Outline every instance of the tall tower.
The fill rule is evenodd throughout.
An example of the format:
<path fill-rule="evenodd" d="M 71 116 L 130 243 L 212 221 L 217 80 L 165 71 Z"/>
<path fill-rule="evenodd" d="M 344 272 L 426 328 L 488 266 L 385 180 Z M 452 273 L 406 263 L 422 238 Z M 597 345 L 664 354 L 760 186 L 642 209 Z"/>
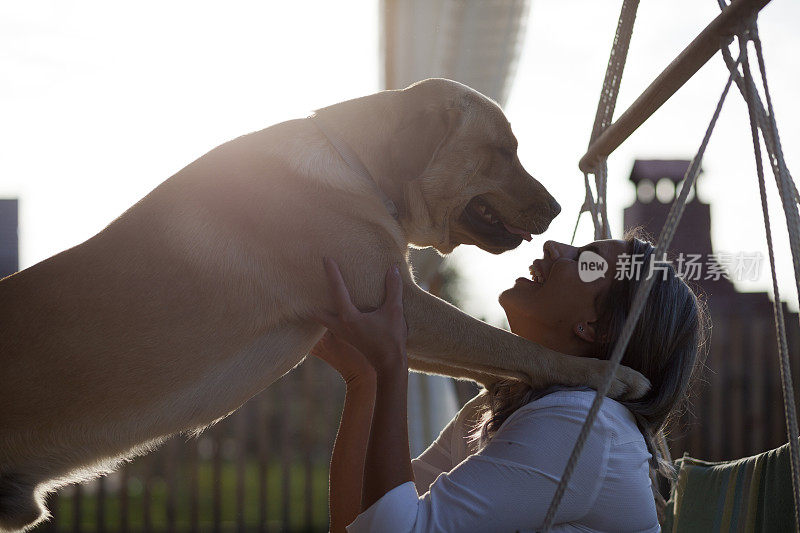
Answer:
<path fill-rule="evenodd" d="M 693 186 L 680 223 L 677 228 L 667 256 L 673 259 L 680 254 L 700 254 L 702 266 L 700 279 L 688 279 L 689 285 L 705 294 L 714 313 L 764 313 L 766 317 L 772 315 L 772 305 L 766 293 L 739 293 L 727 277 L 707 276 L 710 271 L 709 263 L 719 264 L 712 255 L 715 251 L 711 241 L 711 206 L 698 198 Z M 629 179 L 636 185 L 636 202 L 624 210 L 624 228 L 642 226 L 655 240 L 665 222 L 673 200 L 681 190 L 683 178 L 691 163 L 687 160 L 635 160 Z M 763 257 L 760 267 L 760 275 L 764 275 L 768 268 L 767 258 Z M 726 250 L 732 256 L 740 250 Z"/>

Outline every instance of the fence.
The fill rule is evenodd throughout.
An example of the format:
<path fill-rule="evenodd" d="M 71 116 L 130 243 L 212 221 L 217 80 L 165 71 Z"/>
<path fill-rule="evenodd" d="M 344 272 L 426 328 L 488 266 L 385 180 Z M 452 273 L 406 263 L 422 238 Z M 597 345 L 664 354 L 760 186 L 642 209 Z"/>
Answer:
<path fill-rule="evenodd" d="M 319 360 L 310 357 L 305 363 L 252 399 L 234 414 L 207 430 L 197 439 L 173 438 L 156 451 L 136 459 L 111 475 L 80 485 L 66 487 L 50 499 L 49 507 L 55 518 L 34 531 L 118 531 L 122 532 L 179 531 L 327 531 L 328 466 L 344 394 L 344 386 L 337 374 Z"/>
<path fill-rule="evenodd" d="M 685 451 L 696 457 L 712 461 L 733 459 L 756 454 L 781 445 L 787 442 L 774 320 L 771 316 L 738 314 L 714 317 L 712 341 L 702 380 L 690 398 L 690 407 L 670 432 L 670 447 L 674 457 L 680 457 Z M 797 314 L 788 312 L 784 308 L 788 346 L 791 357 L 796 406 L 800 387 L 800 328 Z"/>
<path fill-rule="evenodd" d="M 327 477 L 329 461 L 345 390 L 339 377 L 321 361 L 311 358 L 223 421 L 205 431 L 198 439 L 173 438 L 157 451 L 137 459 L 108 477 L 64 489 L 49 502 L 55 519 L 39 527 L 36 531 L 194 531 L 327 531 Z M 692 400 L 692 406 L 672 429 L 670 443 L 674 457 L 686 452 L 712 461 L 746 456 L 778 446 L 786 441 L 774 327 L 771 317 L 724 316 L 715 318 L 712 342 L 703 379 Z M 788 314 L 787 325 L 796 389 L 800 384 L 800 330 L 796 314 Z"/>

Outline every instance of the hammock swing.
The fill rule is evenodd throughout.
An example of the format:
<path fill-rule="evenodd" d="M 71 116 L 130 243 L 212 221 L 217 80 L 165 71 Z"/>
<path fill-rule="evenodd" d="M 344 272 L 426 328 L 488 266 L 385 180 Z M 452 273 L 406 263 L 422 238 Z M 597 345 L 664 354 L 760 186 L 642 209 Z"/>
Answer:
<path fill-rule="evenodd" d="M 590 212 L 596 239 L 611 238 L 607 214 L 607 157 L 704 65 L 719 49 L 730 73 L 701 144 L 684 177 L 682 188 L 674 200 L 651 257 L 664 257 L 683 213 L 689 192 L 697 177 L 704 153 L 730 87 L 734 82 L 747 104 L 749 115 L 774 294 L 774 312 L 788 444 L 760 455 L 735 461 L 707 463 L 686 457 L 677 461 L 678 482 L 673 489 L 663 527 L 665 531 L 718 531 L 739 530 L 800 531 L 800 447 L 792 381 L 781 298 L 778 289 L 761 153 L 762 139 L 785 213 L 790 242 L 797 291 L 800 296 L 800 196 L 784 161 L 767 80 L 763 55 L 756 22 L 758 13 L 770 0 L 718 0 L 722 11 L 613 124 L 611 123 L 625 63 L 639 0 L 624 0 L 620 15 L 587 152 L 580 161 L 586 193 L 573 234 L 573 241 L 582 212 Z M 638 287 L 629 314 L 611 356 L 611 365 L 603 385 L 598 391 L 562 475 L 545 518 L 543 531 L 550 531 L 568 482 L 643 308 L 656 276 L 648 276 Z M 765 109 L 751 72 L 748 54 L 748 42 L 754 48 L 766 103 Z M 738 40 L 739 56 L 734 60 L 728 47 L 733 38 Z M 666 461 L 671 461 L 663 434 L 657 437 Z M 596 197 L 590 185 L 589 174 L 594 178 Z M 792 509 L 793 520 L 786 518 L 786 509 Z"/>

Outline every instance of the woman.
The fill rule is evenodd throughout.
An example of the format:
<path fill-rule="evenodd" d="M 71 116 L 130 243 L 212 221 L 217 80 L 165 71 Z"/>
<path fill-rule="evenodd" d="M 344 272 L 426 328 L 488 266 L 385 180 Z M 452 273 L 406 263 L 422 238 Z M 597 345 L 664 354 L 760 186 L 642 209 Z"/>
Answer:
<path fill-rule="evenodd" d="M 325 262 L 337 306 L 336 313 L 321 312 L 318 318 L 330 331 L 313 352 L 340 372 L 348 389 L 331 465 L 331 531 L 444 531 L 461 532 L 537 530 L 542 524 L 555 489 L 596 392 L 590 389 L 554 387 L 540 392 L 510 380 L 497 381 L 468 403 L 422 455 L 413 461 L 409 457 L 406 412 L 407 365 L 401 295 L 402 283 L 396 267 L 388 272 L 386 300 L 379 310 L 363 314 L 354 308 L 335 263 Z M 706 325 L 702 304 L 671 266 L 653 271 L 656 279 L 621 363 L 646 375 L 653 387 L 641 400 L 628 402 L 604 401 L 567 488 L 555 520 L 557 531 L 659 531 L 655 499 L 661 498 L 652 487 L 650 469 L 658 467 L 654 438 L 685 397 L 692 372 L 699 362 L 705 339 Z M 499 298 L 512 332 L 562 353 L 609 359 L 639 283 L 647 276 L 653 247 L 632 235 L 623 240 L 602 240 L 580 248 L 548 241 L 544 246 L 544 257 L 531 265 L 532 279 L 521 278 Z M 583 251 L 594 251 L 610 265 L 625 264 L 623 253 L 644 266 L 639 275 L 615 275 L 613 266 L 605 276 L 586 283 L 579 276 L 577 260 Z"/>

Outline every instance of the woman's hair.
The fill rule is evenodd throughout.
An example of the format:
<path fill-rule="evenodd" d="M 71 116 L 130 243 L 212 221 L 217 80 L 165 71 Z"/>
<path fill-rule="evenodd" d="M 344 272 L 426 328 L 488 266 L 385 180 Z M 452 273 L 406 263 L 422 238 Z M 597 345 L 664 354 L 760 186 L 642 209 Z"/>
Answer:
<path fill-rule="evenodd" d="M 670 263 L 662 263 L 651 271 L 656 278 L 620 363 L 641 373 L 650 380 L 652 387 L 645 396 L 637 400 L 620 402 L 631 411 L 653 457 L 651 464 L 651 476 L 658 472 L 672 482 L 674 474 L 672 464 L 665 460 L 661 441 L 667 424 L 680 413 L 685 404 L 690 383 L 703 364 L 706 352 L 706 344 L 710 331 L 706 305 L 676 273 Z M 600 359 L 609 359 L 626 320 L 637 289 L 648 274 L 654 248 L 637 228 L 626 233 L 627 253 L 637 259 L 631 263 L 642 265 L 638 275 L 615 277 L 608 291 L 596 304 L 598 313 L 596 355 Z M 476 436 L 484 443 L 488 441 L 510 415 L 519 408 L 547 392 L 534 390 L 521 382 L 502 379 L 487 390 L 487 408 L 476 428 Z M 660 509 L 664 502 L 654 481 L 652 490 Z"/>

